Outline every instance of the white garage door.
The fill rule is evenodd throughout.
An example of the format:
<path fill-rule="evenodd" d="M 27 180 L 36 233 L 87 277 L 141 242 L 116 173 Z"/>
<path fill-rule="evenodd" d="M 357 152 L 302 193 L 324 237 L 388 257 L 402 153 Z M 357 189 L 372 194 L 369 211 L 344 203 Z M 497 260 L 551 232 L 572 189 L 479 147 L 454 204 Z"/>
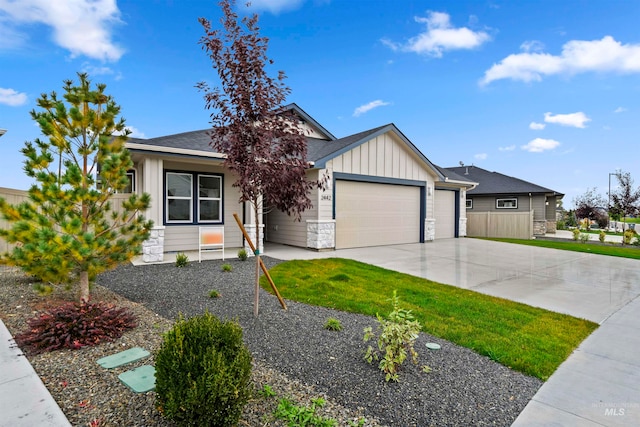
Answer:
<path fill-rule="evenodd" d="M 435 239 L 451 238 L 455 237 L 455 197 L 456 193 L 454 191 L 442 190 L 435 190 L 435 197 L 434 205 L 435 215 Z"/>
<path fill-rule="evenodd" d="M 410 243 L 420 242 L 420 187 L 382 184 L 337 180 L 335 189 L 336 235 L 336 249 Z"/>

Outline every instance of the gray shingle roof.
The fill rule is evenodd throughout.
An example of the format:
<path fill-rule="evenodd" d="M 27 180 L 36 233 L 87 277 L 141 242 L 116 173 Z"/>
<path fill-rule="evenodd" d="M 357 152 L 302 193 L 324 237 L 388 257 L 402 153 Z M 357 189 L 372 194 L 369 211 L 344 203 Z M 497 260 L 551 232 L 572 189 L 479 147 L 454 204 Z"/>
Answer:
<path fill-rule="evenodd" d="M 448 171 L 459 175 L 476 182 L 479 183 L 476 188 L 468 192 L 469 195 L 502 194 L 526 194 L 530 193 L 534 194 L 538 194 L 542 193 L 547 194 L 551 193 L 562 196 L 563 194 L 558 192 L 526 181 L 496 172 L 492 172 L 472 165 L 470 166 L 452 167 L 444 168 Z"/>

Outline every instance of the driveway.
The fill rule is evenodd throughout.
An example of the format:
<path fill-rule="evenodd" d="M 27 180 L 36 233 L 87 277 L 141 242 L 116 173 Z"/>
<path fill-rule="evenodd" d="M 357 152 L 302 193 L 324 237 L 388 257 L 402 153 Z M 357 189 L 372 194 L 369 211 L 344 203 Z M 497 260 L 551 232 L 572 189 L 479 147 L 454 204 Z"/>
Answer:
<path fill-rule="evenodd" d="M 579 346 L 540 389 L 512 426 L 621 426 L 640 425 L 640 297 L 640 261 L 627 259 L 474 239 L 440 239 L 430 243 L 319 252 L 313 252 L 280 245 L 266 245 L 265 255 L 284 260 L 336 257 L 348 258 L 440 282 L 591 320 L 600 324 L 599 328 Z"/>
<path fill-rule="evenodd" d="M 265 255 L 284 260 L 335 257 L 348 258 L 451 285 L 583 318 L 600 323 L 640 294 L 640 261 L 557 250 L 482 240 L 481 239 L 445 239 L 427 243 L 340 250 L 327 252 L 315 252 L 279 245 L 267 244 Z"/>

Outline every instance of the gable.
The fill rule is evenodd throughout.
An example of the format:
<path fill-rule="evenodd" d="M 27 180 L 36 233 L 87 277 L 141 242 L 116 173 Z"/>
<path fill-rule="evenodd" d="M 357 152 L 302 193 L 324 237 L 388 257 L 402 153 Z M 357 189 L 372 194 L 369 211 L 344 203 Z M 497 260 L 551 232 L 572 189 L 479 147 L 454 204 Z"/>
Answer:
<path fill-rule="evenodd" d="M 371 139 L 353 145 L 334 157 L 326 161 L 326 167 L 336 172 L 363 175 L 424 181 L 432 180 L 439 175 L 418 155 L 394 132 L 388 131 L 374 135 Z"/>

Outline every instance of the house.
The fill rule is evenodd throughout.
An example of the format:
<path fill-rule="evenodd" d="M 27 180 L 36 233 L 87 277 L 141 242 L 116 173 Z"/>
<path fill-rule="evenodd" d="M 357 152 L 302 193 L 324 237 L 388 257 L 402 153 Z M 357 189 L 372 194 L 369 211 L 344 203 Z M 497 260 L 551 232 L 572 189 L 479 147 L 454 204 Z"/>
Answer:
<path fill-rule="evenodd" d="M 294 113 L 307 136 L 309 168 L 306 175 L 311 181 L 328 176 L 327 188 L 310 192 L 313 208 L 303 212 L 301 221 L 295 221 L 285 213 L 278 211 L 267 212 L 260 220 L 265 241 L 319 250 L 424 242 L 442 238 L 452 238 L 466 235 L 466 211 L 460 207 L 466 198 L 466 191 L 475 185 L 471 180 L 450 178 L 428 160 L 393 123 L 338 139 L 294 103 L 284 108 Z M 152 206 L 145 215 L 156 223 L 151 237 L 143 248 L 143 258 L 150 262 L 161 260 L 164 252 L 193 250 L 198 248 L 199 226 L 223 225 L 226 247 L 244 247 L 243 237 L 232 216 L 237 212 L 251 236 L 255 236 L 255 217 L 250 205 L 238 203 L 240 195 L 232 185 L 237 177 L 223 166 L 224 156 L 211 148 L 207 129 L 148 139 L 130 138 L 126 145 L 132 156 L 134 168 L 130 173 L 132 191 L 148 192 L 152 198 Z"/>
<path fill-rule="evenodd" d="M 557 221 L 556 214 L 556 207 L 558 202 L 564 195 L 556 191 L 513 177 L 496 172 L 492 172 L 473 165 L 469 166 L 462 166 L 445 168 L 443 173 L 478 183 L 476 187 L 466 192 L 466 210 L 469 225 L 467 231 L 469 236 L 488 237 L 501 237 L 530 238 L 548 233 L 555 233 Z"/>

